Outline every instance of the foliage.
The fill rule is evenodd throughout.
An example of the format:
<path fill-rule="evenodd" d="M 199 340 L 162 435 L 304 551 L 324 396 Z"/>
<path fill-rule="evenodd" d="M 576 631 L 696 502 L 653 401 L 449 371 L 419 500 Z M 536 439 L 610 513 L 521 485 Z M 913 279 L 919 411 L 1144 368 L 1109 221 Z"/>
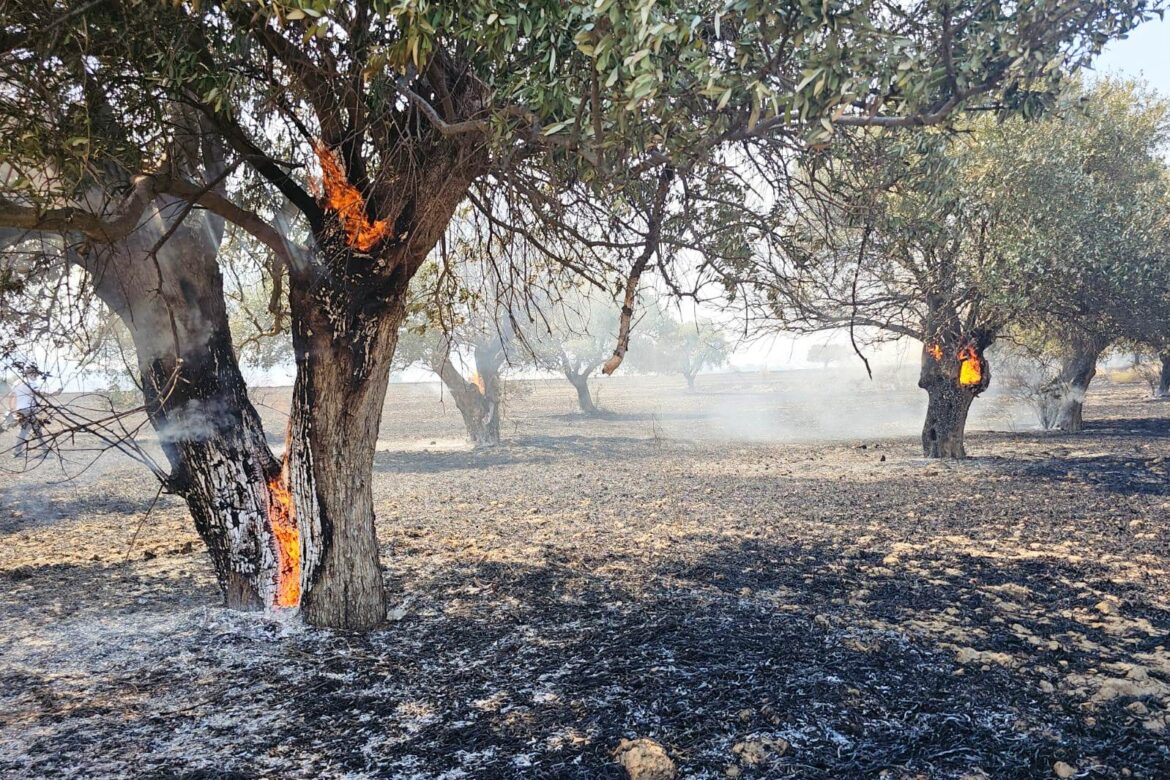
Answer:
<path fill-rule="evenodd" d="M 1011 121 L 982 132 L 970 178 L 991 209 L 1003 215 L 996 233 L 1001 255 L 986 293 L 1018 313 L 1023 325 L 1055 336 L 1069 327 L 1112 338 L 1154 339 L 1166 331 L 1170 312 L 1170 176 L 1165 160 L 1170 136 L 1170 102 L 1132 82 L 1099 80 L 1090 87 L 1072 85 L 1051 115 L 1038 122 Z"/>
<path fill-rule="evenodd" d="M 692 321 L 682 321 L 674 318 L 661 301 L 652 300 L 645 307 L 645 314 L 634 333 L 629 354 L 630 368 L 635 371 L 660 374 L 682 374 L 691 385 L 695 376 L 704 369 L 719 367 L 726 363 L 732 350 L 732 345 L 719 325 L 709 319 L 700 317 Z"/>

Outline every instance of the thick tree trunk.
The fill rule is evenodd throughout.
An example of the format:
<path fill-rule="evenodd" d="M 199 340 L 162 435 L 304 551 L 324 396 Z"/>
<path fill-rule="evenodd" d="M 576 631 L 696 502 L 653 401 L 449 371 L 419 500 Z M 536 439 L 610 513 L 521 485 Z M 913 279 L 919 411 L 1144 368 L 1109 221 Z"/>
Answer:
<path fill-rule="evenodd" d="M 1164 398 L 1170 396 L 1170 350 L 1160 354 L 1161 366 L 1157 391 L 1158 397 Z"/>
<path fill-rule="evenodd" d="M 688 390 L 693 392 L 696 388 L 696 372 L 684 371 L 683 375 L 686 381 Z"/>
<path fill-rule="evenodd" d="M 990 381 L 989 367 L 983 353 L 993 337 L 987 333 L 981 332 L 969 337 L 955 336 L 924 344 L 919 382 L 919 386 L 928 392 L 928 408 L 922 434 L 923 454 L 929 458 L 966 458 L 965 427 L 969 409 L 974 398 L 986 389 Z"/>
<path fill-rule="evenodd" d="M 1056 427 L 1065 432 L 1073 433 L 1083 431 L 1083 404 L 1089 386 L 1096 372 L 1096 367 L 1100 354 L 1108 345 L 1108 338 L 1085 334 L 1075 334 L 1070 337 L 1060 374 L 1051 382 L 1044 392 L 1051 397 L 1053 409 L 1047 415 Z"/>
<path fill-rule="evenodd" d="M 361 288 L 351 282 L 374 264 L 373 259 L 325 239 L 328 253 L 311 284 L 302 280 L 290 288 L 293 339 L 298 365 L 290 424 L 288 479 L 301 544 L 304 618 L 313 625 L 349 630 L 369 630 L 385 620 L 385 591 L 379 558 L 371 485 L 373 460 L 398 329 L 403 318 L 407 274 L 382 281 L 371 279 Z"/>
<path fill-rule="evenodd" d="M 929 398 L 927 414 L 922 435 L 923 452 L 927 458 L 966 458 L 964 438 L 967 417 L 974 395 L 956 383 L 937 382 L 926 388 Z"/>
<path fill-rule="evenodd" d="M 278 600 L 283 559 L 270 520 L 273 498 L 270 482 L 277 478 L 280 467 L 267 444 L 258 415 L 249 400 L 232 346 L 216 255 L 222 226 L 214 217 L 190 215 L 162 247 L 154 247 L 168 221 L 179 218 L 182 205 L 160 201 L 160 215 L 151 215 L 129 239 L 112 246 L 89 247 L 84 251 L 66 253 L 70 260 L 90 273 L 98 296 L 125 324 L 134 342 L 148 414 L 170 466 L 165 486 L 186 499 L 198 532 L 208 548 L 226 605 L 234 609 L 257 609 L 271 606 Z"/>

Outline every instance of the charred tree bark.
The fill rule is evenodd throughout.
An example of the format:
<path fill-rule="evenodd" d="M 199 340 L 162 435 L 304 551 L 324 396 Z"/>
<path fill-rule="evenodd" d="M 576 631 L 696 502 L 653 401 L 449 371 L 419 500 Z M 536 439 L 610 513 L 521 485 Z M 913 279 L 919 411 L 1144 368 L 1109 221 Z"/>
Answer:
<path fill-rule="evenodd" d="M 349 630 L 368 630 L 385 619 L 385 591 L 379 558 L 371 486 L 373 460 L 393 355 L 404 314 L 405 293 L 409 278 L 403 260 L 395 261 L 404 272 L 379 278 L 377 259 L 348 247 L 341 235 L 328 235 L 319 240 L 319 261 L 289 288 L 297 371 L 290 424 L 289 484 L 301 542 L 304 617 L 312 625 Z"/>
<path fill-rule="evenodd" d="M 990 384 L 990 370 L 983 353 L 991 341 L 991 336 L 985 332 L 966 337 L 939 338 L 924 345 L 918 385 L 928 393 L 928 407 L 922 435 L 923 454 L 929 458 L 966 458 L 965 427 L 971 403 Z"/>
<path fill-rule="evenodd" d="M 958 459 L 966 457 L 965 442 L 965 424 L 974 395 L 956 382 L 939 381 L 926 388 L 929 398 L 927 415 L 922 436 L 924 456 L 931 458 L 953 458 Z"/>
<path fill-rule="evenodd" d="M 1089 386 L 1095 375 L 1097 362 L 1101 353 L 1108 345 L 1108 338 L 1096 335 L 1077 335 L 1071 339 L 1059 376 L 1050 384 L 1056 403 L 1055 426 L 1064 432 L 1075 433 L 1083 430 L 1083 404 Z"/>
<path fill-rule="evenodd" d="M 278 478 L 280 465 L 268 447 L 258 414 L 250 402 L 232 345 L 219 270 L 216 259 L 223 223 L 205 213 L 189 215 L 162 246 L 156 246 L 164 226 L 183 217 L 184 205 L 159 199 L 157 208 L 129 238 L 112 245 L 82 245 L 67 252 L 67 257 L 90 274 L 98 297 L 120 318 L 133 338 L 148 416 L 171 467 L 164 486 L 185 499 L 198 532 L 206 544 L 228 608 L 257 609 L 273 606 L 281 562 L 270 522 L 271 480 Z"/>

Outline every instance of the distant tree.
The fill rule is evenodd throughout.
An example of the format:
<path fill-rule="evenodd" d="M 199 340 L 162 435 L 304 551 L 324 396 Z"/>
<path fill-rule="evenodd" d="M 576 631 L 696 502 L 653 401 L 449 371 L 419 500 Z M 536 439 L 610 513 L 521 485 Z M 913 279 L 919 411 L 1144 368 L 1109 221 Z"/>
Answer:
<path fill-rule="evenodd" d="M 407 316 L 401 328 L 395 358 L 395 367 L 423 366 L 437 374 L 454 401 L 461 415 L 470 441 L 477 447 L 499 445 L 504 385 L 502 374 L 514 342 L 511 315 L 502 304 L 502 297 L 481 279 L 475 293 L 452 275 L 441 273 L 437 265 L 429 264 L 414 278 Z M 460 291 L 445 289 L 451 286 L 460 286 Z M 469 362 L 470 372 L 463 366 Z"/>
<path fill-rule="evenodd" d="M 676 320 L 660 301 L 655 300 L 645 306 L 645 315 L 635 331 L 630 350 L 631 368 L 636 371 L 659 374 L 682 374 L 689 389 L 694 391 L 698 374 L 705 369 L 725 365 L 732 351 L 732 346 L 722 329 L 712 320 L 700 317 L 692 321 Z"/>
<path fill-rule="evenodd" d="M 611 354 L 619 324 L 619 307 L 616 301 L 605 299 L 602 295 L 577 285 L 559 293 L 555 304 L 548 306 L 548 312 L 535 318 L 523 328 L 523 338 L 518 344 L 538 367 L 563 374 L 575 390 L 580 411 L 591 415 L 600 413 L 589 388 L 589 380 Z"/>
<path fill-rule="evenodd" d="M 844 361 L 855 355 L 849 348 L 836 344 L 821 343 L 810 346 L 806 354 L 806 359 L 810 362 L 820 364 L 822 368 L 827 368 L 831 365 Z"/>
<path fill-rule="evenodd" d="M 972 163 L 972 182 L 991 209 L 1005 217 L 997 223 L 998 260 L 987 280 L 986 294 L 1016 312 L 1015 329 L 1036 331 L 1031 340 L 1046 343 L 1061 357 L 1061 368 L 1045 387 L 1051 408 L 1043 417 L 1069 433 L 1081 430 L 1084 398 L 1103 350 L 1119 339 L 1156 342 L 1170 321 L 1170 176 L 1165 159 L 1170 147 L 1170 101 L 1134 83 L 1101 79 L 1088 88 L 1072 84 L 1051 112 L 1038 122 L 1008 122 L 980 134 Z"/>

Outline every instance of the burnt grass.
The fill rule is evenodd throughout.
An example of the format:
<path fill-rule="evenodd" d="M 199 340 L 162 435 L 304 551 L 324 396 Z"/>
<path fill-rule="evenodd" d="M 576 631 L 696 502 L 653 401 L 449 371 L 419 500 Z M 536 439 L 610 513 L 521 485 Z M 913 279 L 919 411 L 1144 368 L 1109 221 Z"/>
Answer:
<path fill-rule="evenodd" d="M 1086 405 L 1087 432 L 1072 436 L 980 428 L 1005 423 L 991 416 L 974 421 L 964 463 L 926 462 L 899 417 L 883 419 L 885 437 L 800 441 L 790 432 L 826 423 L 804 404 L 783 404 L 785 386 L 748 388 L 705 376 L 696 395 L 637 378 L 606 386 L 613 413 L 597 423 L 571 413 L 568 384 L 516 386 L 507 444 L 481 453 L 459 445 L 457 414 L 417 388 L 392 387 L 374 485 L 391 612 L 385 628 L 364 636 L 308 629 L 285 616 L 234 614 L 217 607 L 213 579 L 181 502 L 165 496 L 142 522 L 155 489 L 133 464 L 111 460 L 69 482 L 48 467 L 0 477 L 0 777 L 625 778 L 612 753 L 621 739 L 645 737 L 663 745 L 685 778 L 1047 778 L 1062 761 L 1082 777 L 1170 778 L 1169 403 L 1145 401 L 1138 386 L 1097 386 Z M 777 406 L 793 429 L 772 428 L 773 442 L 728 438 L 715 405 L 727 397 L 748 410 L 748 391 L 761 407 Z M 278 426 L 282 394 L 265 397 L 269 426 Z M 743 744 L 771 746 L 747 759 Z"/>

